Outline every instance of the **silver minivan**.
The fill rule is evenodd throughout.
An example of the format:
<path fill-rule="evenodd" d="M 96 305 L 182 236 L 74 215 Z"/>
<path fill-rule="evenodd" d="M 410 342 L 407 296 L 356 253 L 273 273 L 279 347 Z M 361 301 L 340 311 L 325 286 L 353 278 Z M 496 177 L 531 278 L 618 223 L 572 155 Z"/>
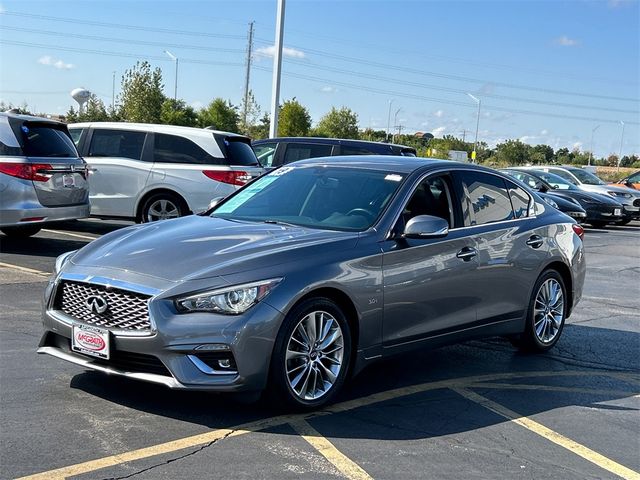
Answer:
<path fill-rule="evenodd" d="M 88 194 L 87 169 L 85 163 L 78 153 L 69 135 L 66 125 L 49 119 L 4 112 L 0 114 L 0 230 L 7 236 L 30 236 L 36 234 L 42 227 L 51 222 L 89 217 L 90 208 Z"/>
<path fill-rule="evenodd" d="M 69 131 L 80 152 L 89 164 L 91 215 L 103 218 L 125 218 L 143 222 L 175 218 L 189 214 L 205 211 L 213 198 L 226 196 L 264 172 L 251 148 L 249 138 L 237 134 L 198 128 L 151 124 L 94 122 L 69 125 Z"/>

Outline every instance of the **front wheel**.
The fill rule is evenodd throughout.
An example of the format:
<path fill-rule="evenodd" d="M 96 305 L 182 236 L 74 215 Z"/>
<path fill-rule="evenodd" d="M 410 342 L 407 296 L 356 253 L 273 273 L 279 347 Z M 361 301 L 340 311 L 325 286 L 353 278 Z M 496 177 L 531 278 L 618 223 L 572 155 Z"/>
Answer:
<path fill-rule="evenodd" d="M 563 329 L 568 308 L 566 290 L 563 279 L 559 273 L 553 270 L 548 270 L 541 275 L 536 282 L 528 308 L 525 330 L 519 337 L 512 339 L 512 343 L 522 350 L 534 352 L 544 352 L 553 347 L 559 339 Z"/>
<path fill-rule="evenodd" d="M 324 298 L 311 298 L 294 307 L 286 317 L 276 340 L 271 366 L 271 392 L 278 399 L 297 409 L 310 409 L 317 408 L 330 402 L 340 389 L 345 381 L 351 356 L 351 338 L 349 326 L 342 310 L 331 300 Z"/>

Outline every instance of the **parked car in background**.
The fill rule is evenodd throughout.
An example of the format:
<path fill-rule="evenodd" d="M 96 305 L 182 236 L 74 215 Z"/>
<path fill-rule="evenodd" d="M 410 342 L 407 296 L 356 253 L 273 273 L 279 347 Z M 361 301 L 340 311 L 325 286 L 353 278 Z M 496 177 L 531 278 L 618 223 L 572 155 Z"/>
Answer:
<path fill-rule="evenodd" d="M 638 171 L 620 180 L 614 184 L 611 185 L 622 186 L 636 190 L 640 190 L 640 171 Z"/>
<path fill-rule="evenodd" d="M 536 170 L 514 167 L 502 170 L 502 171 L 519 180 L 533 189 L 544 194 L 555 201 L 562 199 L 576 203 L 585 210 L 586 216 L 582 221 L 597 227 L 603 227 L 610 223 L 624 222 L 623 206 L 608 195 L 602 195 L 581 190 L 574 184 L 555 174 Z"/>
<path fill-rule="evenodd" d="M 553 173 L 576 185 L 579 189 L 590 192 L 604 194 L 613 198 L 623 206 L 623 219 L 617 223 L 621 225 L 626 224 L 635 219 L 640 219 L 640 193 L 624 187 L 619 186 L 609 185 L 594 174 L 582 168 L 570 166 L 535 166 L 533 167 L 520 167 L 523 169 L 534 169 L 543 171 Z"/>
<path fill-rule="evenodd" d="M 304 137 L 280 137 L 253 141 L 252 146 L 262 166 L 270 168 L 300 160 L 312 158 L 344 155 L 397 155 L 415 157 L 417 153 L 415 148 L 401 145 L 377 142 L 347 139 Z"/>
<path fill-rule="evenodd" d="M 91 215 L 104 218 L 126 218 L 144 222 L 173 218 L 206 210 L 212 198 L 227 195 L 263 172 L 250 145 L 250 138 L 236 134 L 196 128 L 164 125 L 121 123 L 82 123 L 69 125 L 69 131 L 80 152 L 89 164 Z"/>
<path fill-rule="evenodd" d="M 89 216 L 89 191 L 86 164 L 78 154 L 65 124 L 44 118 L 8 113 L 0 113 L 0 230 L 7 236 L 31 236 L 51 222 L 84 218 Z"/>
<path fill-rule="evenodd" d="M 318 408 L 332 400 L 351 374 L 378 359 L 417 348 L 432 347 L 483 336 L 506 335 L 519 348 L 535 352 L 546 352 L 558 342 L 567 318 L 581 298 L 586 265 L 580 225 L 504 175 L 483 167 L 440 160 L 374 156 L 348 157 L 336 162 L 326 158 L 301 161 L 275 169 L 220 202 L 209 216 L 194 215 L 151 225 L 135 225 L 109 234 L 58 258 L 53 279 L 46 288 L 43 320 L 45 329 L 38 351 L 88 368 L 176 388 L 230 392 L 270 390 L 279 403 L 299 408 Z"/>

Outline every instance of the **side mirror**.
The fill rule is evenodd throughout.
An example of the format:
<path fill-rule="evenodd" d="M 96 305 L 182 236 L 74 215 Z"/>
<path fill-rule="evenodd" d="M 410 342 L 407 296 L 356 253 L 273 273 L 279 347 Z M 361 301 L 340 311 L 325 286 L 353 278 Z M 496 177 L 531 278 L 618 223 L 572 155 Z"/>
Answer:
<path fill-rule="evenodd" d="M 438 238 L 444 237 L 448 234 L 449 226 L 448 222 L 442 218 L 429 215 L 419 215 L 412 218 L 406 223 L 403 234 L 405 238 L 417 238 L 421 239 Z"/>
<path fill-rule="evenodd" d="M 210 202 L 206 210 L 197 214 L 197 215 L 202 216 L 206 216 L 210 215 L 212 210 L 223 200 L 227 197 L 223 196 L 217 196 L 219 197 L 214 197 Z"/>
<path fill-rule="evenodd" d="M 539 192 L 544 193 L 548 192 L 549 190 L 549 189 L 545 184 L 539 183 L 537 185 L 536 183 L 536 188 Z"/>

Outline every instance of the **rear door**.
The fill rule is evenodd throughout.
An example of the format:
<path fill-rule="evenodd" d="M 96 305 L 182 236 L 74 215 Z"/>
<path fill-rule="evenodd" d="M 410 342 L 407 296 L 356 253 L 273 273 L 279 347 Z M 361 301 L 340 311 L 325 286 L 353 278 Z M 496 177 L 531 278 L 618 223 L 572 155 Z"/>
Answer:
<path fill-rule="evenodd" d="M 34 172 L 32 180 L 39 201 L 43 206 L 50 207 L 68 206 L 86 204 L 88 199 L 88 186 L 86 178 L 86 166 L 84 162 L 79 156 L 71 138 L 68 134 L 65 126 L 41 122 L 23 122 L 19 130 L 23 151 Z"/>
<path fill-rule="evenodd" d="M 152 164 L 151 152 L 146 144 L 148 133 L 141 131 L 101 128 L 92 128 L 87 139 L 88 145 L 85 158 L 90 168 L 89 182 L 90 186 L 91 215 L 134 217 L 136 202 L 139 194 L 143 191 L 148 180 Z"/>

